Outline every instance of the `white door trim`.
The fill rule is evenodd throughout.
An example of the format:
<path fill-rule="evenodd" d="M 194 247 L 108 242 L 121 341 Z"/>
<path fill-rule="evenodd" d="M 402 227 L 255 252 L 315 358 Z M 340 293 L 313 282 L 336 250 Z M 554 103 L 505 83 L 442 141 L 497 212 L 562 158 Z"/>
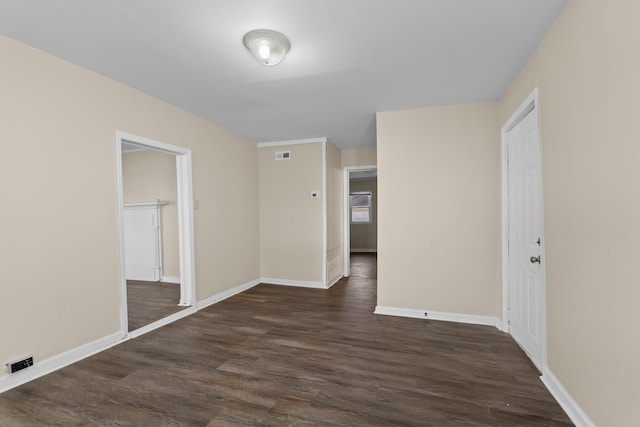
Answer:
<path fill-rule="evenodd" d="M 536 114 L 539 140 L 541 140 L 540 124 L 539 91 L 536 87 L 506 122 L 501 131 L 502 181 L 501 188 L 502 196 L 501 219 L 502 243 L 502 303 L 503 307 L 502 328 L 504 332 L 511 333 L 509 323 L 509 253 L 508 246 L 509 242 L 508 227 L 509 222 L 508 211 L 508 165 L 507 134 L 529 113 Z M 541 333 L 542 355 L 541 366 L 537 366 L 543 373 L 547 365 L 546 332 L 546 307 L 545 262 L 544 216 L 542 176 L 542 167 L 540 167 L 540 196 L 541 218 L 541 244 L 540 248 L 542 260 L 542 281 L 543 285 L 542 294 L 542 329 Z M 542 162 L 542 153 L 540 153 L 540 162 Z M 541 143 L 539 147 L 541 152 Z"/>
<path fill-rule="evenodd" d="M 322 175 L 321 193 L 322 201 L 322 285 L 329 288 L 327 269 L 328 255 L 327 257 L 328 239 L 327 233 L 328 233 L 327 195 L 327 148 L 327 141 L 326 139 L 321 142 L 322 152 L 322 167 L 321 171 Z"/>
<path fill-rule="evenodd" d="M 125 142 L 139 146 L 144 149 L 153 150 L 175 155 L 176 159 L 177 181 L 178 216 L 180 267 L 181 281 L 180 279 L 181 295 L 179 305 L 191 307 L 180 312 L 185 315 L 190 314 L 196 311 L 195 255 L 194 236 L 194 224 L 192 184 L 192 163 L 191 150 L 186 148 L 171 145 L 150 139 L 122 132 L 116 131 L 115 137 L 116 157 L 117 201 L 119 233 L 121 299 L 121 320 L 122 332 L 125 337 L 129 336 L 128 328 L 127 304 L 124 237 L 124 214 L 122 164 L 122 144 Z"/>
<path fill-rule="evenodd" d="M 350 191 L 350 172 L 360 171 L 375 170 L 377 171 L 377 165 L 368 165 L 366 166 L 348 166 L 343 168 L 343 213 L 344 211 L 343 220 L 343 239 L 344 237 L 343 245 L 344 251 L 343 255 L 344 267 L 343 266 L 344 273 L 344 277 L 350 277 L 350 201 L 349 197 Z"/>

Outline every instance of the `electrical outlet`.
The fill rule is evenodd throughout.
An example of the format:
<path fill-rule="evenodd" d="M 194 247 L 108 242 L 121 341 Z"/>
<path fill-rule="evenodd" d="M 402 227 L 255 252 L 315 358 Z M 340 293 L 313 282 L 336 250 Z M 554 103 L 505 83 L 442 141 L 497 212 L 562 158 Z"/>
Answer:
<path fill-rule="evenodd" d="M 14 373 L 29 367 L 33 365 L 33 358 L 32 356 L 28 356 L 28 357 L 10 362 L 6 363 L 8 373 Z"/>

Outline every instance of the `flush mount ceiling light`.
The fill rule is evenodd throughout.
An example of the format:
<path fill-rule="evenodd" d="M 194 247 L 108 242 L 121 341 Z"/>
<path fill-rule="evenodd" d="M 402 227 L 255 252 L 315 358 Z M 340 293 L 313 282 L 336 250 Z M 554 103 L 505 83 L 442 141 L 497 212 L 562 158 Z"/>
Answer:
<path fill-rule="evenodd" d="M 243 37 L 243 42 L 252 55 L 260 64 L 268 66 L 273 66 L 280 63 L 290 48 L 290 42 L 283 34 L 270 30 L 261 29 L 249 32 Z"/>

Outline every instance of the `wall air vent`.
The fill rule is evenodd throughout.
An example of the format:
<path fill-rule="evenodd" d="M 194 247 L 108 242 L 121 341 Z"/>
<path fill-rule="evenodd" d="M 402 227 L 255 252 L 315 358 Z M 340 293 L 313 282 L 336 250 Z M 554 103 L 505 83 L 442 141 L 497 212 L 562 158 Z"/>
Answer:
<path fill-rule="evenodd" d="M 291 158 L 291 152 L 289 151 L 281 151 L 275 153 L 275 159 L 278 160 L 287 160 Z"/>
<path fill-rule="evenodd" d="M 33 365 L 33 358 L 34 357 L 30 356 L 25 357 L 25 358 L 6 363 L 7 371 L 8 373 L 12 374 L 19 371 L 27 368 Z"/>

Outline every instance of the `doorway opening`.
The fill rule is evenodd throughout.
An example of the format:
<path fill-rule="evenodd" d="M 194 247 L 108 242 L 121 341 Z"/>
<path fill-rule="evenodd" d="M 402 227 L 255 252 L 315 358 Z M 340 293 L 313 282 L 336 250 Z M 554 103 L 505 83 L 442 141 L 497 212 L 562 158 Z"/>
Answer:
<path fill-rule="evenodd" d="M 343 180 L 344 184 L 344 228 L 344 257 L 344 276 L 349 277 L 351 273 L 351 252 L 360 253 L 377 254 L 377 165 L 359 166 L 345 167 Z M 369 258 L 377 259 L 377 257 L 370 256 Z"/>
<path fill-rule="evenodd" d="M 503 329 L 510 334 L 521 347 L 540 371 L 544 372 L 546 365 L 546 319 L 544 269 L 545 264 L 544 245 L 540 130 L 538 108 L 538 92 L 536 88 L 521 105 L 502 128 L 502 266 L 503 288 Z"/>
<path fill-rule="evenodd" d="M 116 131 L 116 145 L 121 291 L 121 324 L 124 337 L 133 338 L 195 312 L 195 259 L 194 254 L 191 150 Z M 133 170 L 131 166 L 135 165 L 142 170 L 145 161 L 166 167 L 167 171 Z M 164 185 L 154 181 L 163 179 L 167 181 Z M 151 197 L 152 194 L 161 194 L 163 198 Z M 144 157 L 142 164 L 136 157 Z"/>

